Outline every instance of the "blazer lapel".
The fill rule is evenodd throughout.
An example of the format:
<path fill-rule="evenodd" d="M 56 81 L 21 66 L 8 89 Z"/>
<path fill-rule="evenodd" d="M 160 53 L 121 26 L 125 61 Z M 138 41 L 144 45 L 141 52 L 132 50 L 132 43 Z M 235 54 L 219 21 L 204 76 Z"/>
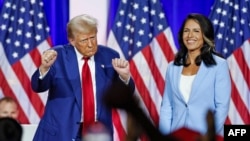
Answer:
<path fill-rule="evenodd" d="M 97 62 L 96 63 L 95 68 L 96 66 L 96 72 L 99 72 L 97 73 L 96 74 L 96 91 L 97 107 L 97 115 L 101 115 L 100 114 L 102 110 L 102 105 L 100 103 L 102 102 L 102 98 L 101 93 L 102 93 L 104 89 L 105 79 L 103 76 L 104 70 L 103 72 L 104 67 L 103 69 L 104 66 L 101 64 Z"/>
<path fill-rule="evenodd" d="M 190 98 L 195 94 L 198 89 L 200 89 L 200 85 L 203 83 L 207 83 L 203 81 L 207 74 L 209 70 L 205 65 L 203 62 L 202 62 L 195 78 L 193 82 L 192 87 Z"/>
<path fill-rule="evenodd" d="M 103 59 L 104 58 L 103 54 L 97 52 L 94 59 L 95 59 L 95 67 L 96 71 L 95 75 L 96 79 L 96 90 L 97 106 L 97 116 L 101 115 L 102 110 L 104 106 L 105 105 L 99 103 L 103 103 L 102 100 L 103 93 L 106 89 L 108 86 L 109 82 L 108 82 L 110 78 L 109 79 L 106 73 L 108 73 L 107 69 L 113 68 L 111 64 L 109 64 L 107 65 Z"/>
<path fill-rule="evenodd" d="M 73 46 L 70 45 L 65 47 L 66 51 L 65 56 L 66 54 L 65 66 L 68 77 L 70 80 L 74 80 L 75 81 L 70 81 L 71 87 L 72 87 L 72 91 L 74 91 L 75 96 L 79 109 L 81 109 L 82 105 L 81 106 L 82 100 L 81 96 L 82 98 L 81 82 L 79 72 L 77 59 L 75 51 Z"/>
<path fill-rule="evenodd" d="M 172 82 L 173 80 L 174 86 L 176 88 L 172 89 L 176 91 L 174 92 L 179 98 L 183 100 L 184 103 L 184 99 L 179 87 L 181 75 L 182 73 L 183 66 L 175 66 L 173 72 L 174 75 L 170 76 L 172 77 Z"/>

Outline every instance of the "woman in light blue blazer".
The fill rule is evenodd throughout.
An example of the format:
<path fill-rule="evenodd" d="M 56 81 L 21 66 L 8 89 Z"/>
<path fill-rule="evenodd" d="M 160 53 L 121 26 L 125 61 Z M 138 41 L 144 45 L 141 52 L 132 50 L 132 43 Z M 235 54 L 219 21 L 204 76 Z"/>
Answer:
<path fill-rule="evenodd" d="M 185 127 L 203 134 L 207 132 L 206 115 L 209 110 L 213 112 L 215 119 L 215 123 L 216 133 L 219 135 L 223 135 L 223 129 L 226 118 L 228 114 L 231 91 L 231 83 L 228 65 L 226 60 L 215 51 L 214 40 L 214 32 L 212 23 L 210 22 L 208 18 L 200 14 L 192 14 L 188 15 L 179 32 L 179 40 L 180 48 L 173 62 L 168 65 L 166 76 L 165 90 L 160 110 L 160 115 L 159 128 L 162 133 L 167 134 L 172 132 L 180 128 Z"/>

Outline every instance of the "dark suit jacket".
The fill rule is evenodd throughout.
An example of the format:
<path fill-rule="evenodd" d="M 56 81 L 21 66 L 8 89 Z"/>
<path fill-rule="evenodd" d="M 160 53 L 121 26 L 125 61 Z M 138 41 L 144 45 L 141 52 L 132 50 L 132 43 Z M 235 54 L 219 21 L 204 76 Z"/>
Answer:
<path fill-rule="evenodd" d="M 76 54 L 73 46 L 69 45 L 64 45 L 52 48 L 58 52 L 57 58 L 55 62 L 46 75 L 41 81 L 39 78 L 40 74 L 38 69 L 33 75 L 31 81 L 32 85 L 32 89 L 36 92 L 41 92 L 49 90 L 47 103 L 46 104 L 44 114 L 39 124 L 36 132 L 34 137 L 34 141 L 70 141 L 75 140 L 76 136 L 77 136 L 80 124 L 82 107 L 82 96 L 81 83 Z M 111 133 L 113 133 L 112 120 L 111 109 L 107 108 L 102 101 L 102 97 L 105 93 L 106 89 L 112 84 L 110 83 L 117 80 L 121 81 L 118 76 L 116 72 L 113 68 L 111 63 L 111 59 L 115 58 L 119 58 L 119 54 L 115 51 L 110 48 L 102 46 L 98 46 L 98 50 L 94 57 L 95 63 L 96 90 L 97 116 L 98 121 L 102 122 L 107 126 Z M 134 83 L 132 79 L 130 79 L 129 85 L 134 91 Z"/>

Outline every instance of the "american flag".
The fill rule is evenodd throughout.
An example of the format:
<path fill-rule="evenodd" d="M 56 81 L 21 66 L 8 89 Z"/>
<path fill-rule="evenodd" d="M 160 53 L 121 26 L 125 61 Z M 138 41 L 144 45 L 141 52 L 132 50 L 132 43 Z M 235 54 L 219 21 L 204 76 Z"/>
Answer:
<path fill-rule="evenodd" d="M 49 29 L 47 25 L 45 16 L 43 12 L 43 3 L 39 0 L 5 0 L 2 8 L 0 20 L 0 88 L 0 97 L 7 96 L 12 97 L 17 100 L 20 108 L 19 121 L 24 124 L 34 124 L 39 122 L 41 117 L 43 113 L 45 102 L 47 98 L 46 92 L 37 94 L 32 91 L 30 81 L 31 76 L 35 70 L 39 67 L 41 61 L 40 59 L 43 51 L 50 48 L 51 46 L 49 34 Z"/>
<path fill-rule="evenodd" d="M 129 60 L 131 73 L 136 85 L 136 93 L 141 101 L 141 105 L 152 121 L 158 127 L 160 105 L 164 89 L 166 68 L 169 62 L 174 59 L 174 55 L 177 50 L 174 43 L 171 30 L 168 25 L 160 1 L 156 0 L 121 0 L 117 13 L 114 24 L 109 34 L 108 41 L 108 46 L 113 48 L 118 51 L 122 57 Z M 113 114 L 115 134 L 115 140 L 121 140 L 126 133 L 126 114 L 119 110 L 115 110 Z"/>
<path fill-rule="evenodd" d="M 229 113 L 227 119 L 226 124 L 250 124 L 250 13 L 250 0 L 218 0 L 214 3 L 211 14 L 209 16 L 214 25 L 216 40 L 216 49 L 225 56 L 227 60 L 229 65 L 232 83 L 232 89 L 230 105 Z"/>

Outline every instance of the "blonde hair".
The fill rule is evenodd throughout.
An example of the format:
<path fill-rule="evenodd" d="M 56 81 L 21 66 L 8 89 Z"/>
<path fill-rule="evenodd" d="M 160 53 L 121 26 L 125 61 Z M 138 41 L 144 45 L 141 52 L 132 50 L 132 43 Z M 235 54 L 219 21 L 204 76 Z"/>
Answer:
<path fill-rule="evenodd" d="M 98 24 L 97 19 L 89 15 L 85 14 L 77 16 L 70 20 L 68 24 L 67 25 L 67 37 L 70 38 L 74 38 L 76 34 L 81 33 L 85 33 L 85 34 L 93 32 L 96 32 L 97 34 L 97 28 Z"/>
<path fill-rule="evenodd" d="M 214 41 L 210 40 L 204 35 L 203 36 L 204 40 L 209 46 L 209 51 L 212 50 L 216 49 L 215 48 L 215 44 Z"/>

